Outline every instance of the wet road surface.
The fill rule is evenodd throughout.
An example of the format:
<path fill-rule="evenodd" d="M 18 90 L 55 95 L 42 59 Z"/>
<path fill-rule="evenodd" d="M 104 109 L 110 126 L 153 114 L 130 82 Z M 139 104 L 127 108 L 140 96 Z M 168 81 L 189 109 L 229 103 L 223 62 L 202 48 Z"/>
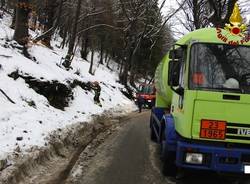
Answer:
<path fill-rule="evenodd" d="M 185 172 L 183 178 L 179 179 L 163 176 L 161 172 L 161 162 L 159 158 L 159 146 L 149 140 L 149 119 L 150 113 L 146 111 L 142 112 L 143 113 L 134 114 L 132 118 L 127 120 L 126 125 L 121 126 L 117 132 L 109 136 L 94 152 L 90 159 L 86 160 L 86 156 L 81 158 L 83 159 L 82 163 L 80 157 L 79 164 L 75 167 L 66 183 L 87 184 L 170 184 L 174 183 L 179 184 L 250 184 L 250 180 L 243 178 L 238 179 L 206 172 Z"/>

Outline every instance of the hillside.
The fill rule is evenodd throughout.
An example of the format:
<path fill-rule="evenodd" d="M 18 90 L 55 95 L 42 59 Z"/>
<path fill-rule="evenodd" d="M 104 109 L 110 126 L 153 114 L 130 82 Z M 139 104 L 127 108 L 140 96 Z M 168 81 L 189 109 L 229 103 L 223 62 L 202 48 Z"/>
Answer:
<path fill-rule="evenodd" d="M 101 114 L 109 111 L 114 112 L 130 112 L 135 109 L 133 102 L 126 98 L 121 92 L 123 86 L 118 83 L 118 76 L 116 72 L 109 69 L 102 65 L 96 67 L 95 76 L 88 74 L 89 62 L 75 56 L 72 64 L 72 68 L 68 71 L 61 66 L 61 60 L 66 54 L 66 49 L 58 49 L 60 37 L 53 41 L 53 50 L 47 48 L 40 44 L 31 44 L 28 51 L 32 57 L 32 60 L 24 57 L 17 43 L 11 41 L 13 30 L 9 28 L 10 22 L 10 17 L 4 17 L 0 22 L 0 112 L 0 158 L 4 159 L 15 151 L 23 153 L 35 146 L 45 146 L 49 135 L 55 130 L 63 129 L 76 123 L 90 121 L 93 115 Z M 102 106 L 95 105 L 93 98 L 94 93 L 89 84 L 97 80 L 100 84 L 101 90 L 100 100 Z M 95 59 L 95 63 L 99 62 L 96 54 Z M 34 31 L 29 34 L 35 35 Z"/>

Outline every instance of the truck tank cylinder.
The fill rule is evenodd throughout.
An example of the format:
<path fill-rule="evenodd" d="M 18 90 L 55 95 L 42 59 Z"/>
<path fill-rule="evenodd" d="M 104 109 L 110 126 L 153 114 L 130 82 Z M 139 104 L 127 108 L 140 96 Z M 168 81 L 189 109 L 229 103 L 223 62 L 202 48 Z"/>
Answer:
<path fill-rule="evenodd" d="M 172 98 L 173 91 L 171 89 L 169 85 L 168 87 L 168 70 L 169 58 L 167 54 L 160 63 L 157 68 L 155 74 L 155 78 L 156 94 L 156 107 L 163 107 L 165 108 L 170 107 Z"/>

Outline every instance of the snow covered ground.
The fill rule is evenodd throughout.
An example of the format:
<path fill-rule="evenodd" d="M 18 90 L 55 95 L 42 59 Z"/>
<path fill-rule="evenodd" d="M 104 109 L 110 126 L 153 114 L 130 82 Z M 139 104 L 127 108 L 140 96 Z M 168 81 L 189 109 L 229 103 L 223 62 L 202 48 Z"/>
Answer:
<path fill-rule="evenodd" d="M 79 57 L 75 57 L 72 64 L 72 70 L 68 71 L 58 66 L 61 64 L 61 58 L 66 56 L 66 50 L 58 49 L 55 45 L 59 45 L 59 41 L 54 41 L 54 51 L 40 45 L 34 45 L 29 49 L 29 53 L 36 58 L 36 62 L 26 58 L 22 55 L 18 49 L 12 49 L 13 42 L 6 42 L 6 39 L 11 39 L 13 34 L 13 30 L 9 28 L 10 22 L 10 17 L 4 17 L 0 22 L 0 87 L 15 104 L 11 103 L 4 94 L 0 92 L 0 159 L 4 158 L 15 150 L 19 149 L 24 152 L 33 146 L 44 146 L 46 143 L 46 138 L 50 133 L 59 128 L 64 128 L 75 123 L 80 122 L 90 121 L 93 114 L 100 114 L 107 110 L 128 112 L 132 111 L 136 108 L 133 103 L 124 96 L 119 90 L 124 87 L 115 81 L 119 80 L 117 73 L 112 71 L 101 65 L 96 69 L 94 77 L 88 73 L 89 66 L 89 62 L 83 60 Z M 57 81 L 67 85 L 67 81 L 72 81 L 76 79 L 83 82 L 88 82 L 99 81 L 101 88 L 101 95 L 100 97 L 102 106 L 101 108 L 93 102 L 94 92 L 85 90 L 80 87 L 73 88 L 74 100 L 70 101 L 69 107 L 66 107 L 64 111 L 51 106 L 45 97 L 36 93 L 21 77 L 15 80 L 7 75 L 15 71 L 17 71 L 24 76 L 30 76 L 41 81 Z"/>

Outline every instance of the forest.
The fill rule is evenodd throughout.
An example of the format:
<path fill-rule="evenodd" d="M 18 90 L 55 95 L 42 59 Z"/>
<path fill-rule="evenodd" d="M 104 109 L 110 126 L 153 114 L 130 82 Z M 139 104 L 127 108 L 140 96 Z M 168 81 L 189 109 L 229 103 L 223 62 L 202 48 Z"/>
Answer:
<path fill-rule="evenodd" d="M 60 48 L 67 48 L 67 54 L 63 59 L 62 65 L 66 70 L 70 70 L 71 63 L 77 49 L 80 49 L 80 54 L 83 59 L 87 59 L 87 55 L 91 55 L 89 73 L 94 75 L 93 64 L 94 53 L 99 53 L 99 64 L 109 66 L 111 60 L 115 61 L 118 65 L 119 77 L 121 83 L 126 86 L 129 84 L 135 87 L 135 82 L 139 79 L 144 78 L 152 81 L 155 69 L 160 60 L 173 44 L 175 40 L 175 33 L 182 33 L 183 31 L 173 29 L 174 24 L 178 24 L 182 26 L 185 31 L 192 31 L 196 29 L 212 26 L 219 27 L 223 27 L 228 21 L 233 9 L 234 5 L 237 0 L 176 0 L 177 6 L 169 11 L 164 13 L 163 7 L 168 4 L 168 0 L 53 0 L 1 0 L 1 5 L 2 13 L 8 13 L 12 15 L 12 24 L 10 25 L 14 30 L 13 39 L 18 42 L 23 49 L 23 54 L 27 57 L 31 57 L 28 52 L 29 45 L 40 42 L 47 47 L 53 49 L 51 42 L 55 37 L 61 36 L 61 44 L 56 46 Z M 36 37 L 31 37 L 29 33 L 29 28 L 37 33 Z"/>

